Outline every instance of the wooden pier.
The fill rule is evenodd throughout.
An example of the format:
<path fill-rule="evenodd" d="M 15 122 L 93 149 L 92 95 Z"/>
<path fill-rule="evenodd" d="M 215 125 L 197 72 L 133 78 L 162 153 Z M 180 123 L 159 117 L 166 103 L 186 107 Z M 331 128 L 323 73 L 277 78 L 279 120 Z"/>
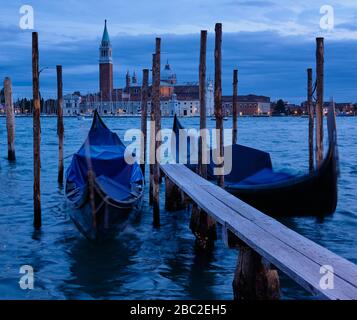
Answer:
<path fill-rule="evenodd" d="M 204 179 L 181 164 L 162 164 L 160 168 L 166 179 L 166 197 L 166 208 L 174 208 L 185 198 L 201 209 L 222 226 L 223 239 L 229 247 L 237 247 L 241 250 L 233 285 L 234 296 L 238 299 L 277 299 L 279 295 L 279 278 L 274 266 L 311 293 L 321 299 L 342 300 L 357 300 L 357 266 L 351 262 L 339 256 L 288 228 L 274 219 L 264 214 L 230 194 L 218 186 Z"/>

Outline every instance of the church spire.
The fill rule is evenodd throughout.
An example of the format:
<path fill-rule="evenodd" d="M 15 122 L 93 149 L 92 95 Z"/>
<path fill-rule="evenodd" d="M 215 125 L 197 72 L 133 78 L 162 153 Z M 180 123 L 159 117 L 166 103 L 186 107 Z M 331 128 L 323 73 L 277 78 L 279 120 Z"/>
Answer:
<path fill-rule="evenodd" d="M 133 84 L 137 84 L 137 78 L 135 70 L 132 77 L 132 82 Z"/>
<path fill-rule="evenodd" d="M 110 41 L 109 34 L 107 28 L 107 20 L 105 20 L 105 24 L 102 38 L 99 50 L 99 62 L 102 63 L 112 63 L 112 47 Z"/>
<path fill-rule="evenodd" d="M 107 19 L 105 22 L 103 34 L 99 49 L 99 67 L 100 73 L 99 80 L 100 94 L 102 101 L 112 101 L 113 85 L 113 77 L 112 46 L 111 46 L 108 32 L 107 27 Z"/>
<path fill-rule="evenodd" d="M 126 88 L 129 88 L 131 83 L 131 77 L 128 69 L 126 76 Z"/>
<path fill-rule="evenodd" d="M 104 47 L 106 47 L 110 46 L 110 41 L 109 34 L 107 28 L 107 20 L 105 20 L 105 24 L 103 33 L 101 45 Z"/>

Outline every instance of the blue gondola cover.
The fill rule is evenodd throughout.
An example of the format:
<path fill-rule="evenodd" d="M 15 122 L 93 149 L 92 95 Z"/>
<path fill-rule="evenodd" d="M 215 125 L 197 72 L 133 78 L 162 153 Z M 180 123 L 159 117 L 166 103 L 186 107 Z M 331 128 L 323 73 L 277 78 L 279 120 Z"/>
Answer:
<path fill-rule="evenodd" d="M 81 188 L 85 186 L 87 178 L 89 164 L 95 173 L 96 177 L 101 177 L 97 182 L 101 182 L 107 186 L 113 184 L 124 186 L 130 190 L 130 184 L 136 182 L 143 180 L 143 176 L 140 167 L 137 163 L 129 164 L 125 161 L 125 146 L 117 135 L 109 130 L 100 118 L 97 112 L 95 112 L 93 122 L 87 138 L 83 145 L 73 157 L 71 164 L 66 173 L 67 182 L 75 184 L 77 188 Z M 104 181 L 105 179 L 110 180 L 109 184 Z"/>

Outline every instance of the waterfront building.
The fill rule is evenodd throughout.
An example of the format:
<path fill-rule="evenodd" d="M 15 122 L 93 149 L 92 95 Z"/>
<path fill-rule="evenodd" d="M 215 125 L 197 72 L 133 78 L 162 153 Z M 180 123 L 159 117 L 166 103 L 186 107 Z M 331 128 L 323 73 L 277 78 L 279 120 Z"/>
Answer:
<path fill-rule="evenodd" d="M 106 19 L 104 29 L 99 49 L 99 92 L 81 96 L 81 101 L 69 95 L 66 101 L 67 106 L 64 113 L 69 115 L 81 113 L 90 113 L 97 109 L 100 114 L 117 114 L 137 115 L 141 113 L 141 83 L 139 82 L 135 71 L 131 74 L 130 69 L 126 72 L 124 88 L 114 88 L 113 83 L 113 70 L 112 47 L 109 36 Z M 168 60 L 161 70 L 160 78 L 160 95 L 162 116 L 172 116 L 176 114 L 180 116 L 199 116 L 200 112 L 199 93 L 199 87 L 198 83 L 179 83 L 177 76 Z M 250 96 L 239 96 L 240 110 L 240 114 L 245 115 L 266 114 L 270 114 L 270 98 L 261 96 L 248 95 Z M 214 88 L 213 81 L 208 79 L 206 90 L 206 114 L 211 117 L 214 113 Z M 222 98 L 225 115 L 232 115 L 232 97 L 225 96 Z M 150 114 L 151 106 L 151 85 L 149 89 L 148 114 Z"/>
<path fill-rule="evenodd" d="M 67 116 L 72 115 L 77 115 L 85 112 L 86 111 L 82 108 L 81 107 L 81 96 L 74 94 L 68 94 L 63 96 L 63 114 Z"/>
<path fill-rule="evenodd" d="M 271 104 L 270 97 L 263 96 L 259 96 L 250 94 L 251 95 L 242 95 L 238 96 L 238 114 L 242 116 L 249 115 L 249 116 L 256 115 L 271 115 Z M 222 105 L 224 112 L 224 116 L 228 116 L 232 115 L 232 100 L 233 100 L 232 96 L 222 96 Z"/>

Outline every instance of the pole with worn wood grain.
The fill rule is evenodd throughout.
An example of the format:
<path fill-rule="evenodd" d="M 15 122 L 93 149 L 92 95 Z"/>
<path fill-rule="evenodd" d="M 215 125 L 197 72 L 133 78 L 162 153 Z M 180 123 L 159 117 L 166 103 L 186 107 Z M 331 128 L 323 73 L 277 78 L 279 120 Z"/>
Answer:
<path fill-rule="evenodd" d="M 160 225 L 160 218 L 159 195 L 160 169 L 160 157 L 159 153 L 160 141 L 159 133 L 161 129 L 161 119 L 160 96 L 160 82 L 161 46 L 161 38 L 156 38 L 156 46 L 154 64 L 154 69 L 153 71 L 155 76 L 153 78 L 153 93 L 152 97 L 154 113 L 155 125 L 155 137 L 154 141 L 155 147 L 155 155 L 153 171 L 153 190 L 152 188 L 153 196 L 153 223 L 156 227 Z"/>
<path fill-rule="evenodd" d="M 236 69 L 234 70 L 233 71 L 233 88 L 232 107 L 233 122 L 232 137 L 232 144 L 237 144 L 238 134 L 238 86 L 238 70 Z"/>
<path fill-rule="evenodd" d="M 324 101 L 323 97 L 324 93 L 324 38 L 316 38 L 316 78 L 317 76 L 316 85 L 316 97 L 317 101 L 316 106 L 316 156 L 317 168 L 322 164 L 323 156 L 323 105 Z"/>
<path fill-rule="evenodd" d="M 199 139 L 198 162 L 198 172 L 203 178 L 207 179 L 207 156 L 206 147 L 203 146 L 203 144 L 207 145 L 206 126 L 206 59 L 207 37 L 207 33 L 206 29 L 201 31 L 200 48 L 199 73 L 199 90 L 200 112 L 200 134 Z"/>
<path fill-rule="evenodd" d="M 154 84 L 155 72 L 154 68 L 155 62 L 155 54 L 153 54 L 152 59 L 152 79 L 151 92 L 150 96 L 151 96 L 150 118 L 150 141 L 149 148 L 150 146 L 149 155 L 149 204 L 152 205 L 153 203 L 153 194 L 154 176 L 154 172 L 155 150 L 155 118 L 154 114 L 153 97 Z"/>
<path fill-rule="evenodd" d="M 63 182 L 63 174 L 64 170 L 63 157 L 64 150 L 63 149 L 64 139 L 64 135 L 63 112 L 63 91 L 62 72 L 62 68 L 61 64 L 56 66 L 57 76 L 57 133 L 59 141 L 59 148 L 58 171 L 58 183 L 62 184 Z"/>
<path fill-rule="evenodd" d="M 215 28 L 215 46 L 214 55 L 215 73 L 214 96 L 214 105 L 216 121 L 216 141 L 217 157 L 220 163 L 216 165 L 220 172 L 217 177 L 217 182 L 219 186 L 224 187 L 224 176 L 223 172 L 224 166 L 224 150 L 223 127 L 223 123 L 222 100 L 222 39 L 222 23 L 216 23 Z"/>
<path fill-rule="evenodd" d="M 312 77 L 312 69 L 308 67 L 307 72 L 307 110 L 309 119 L 308 128 L 308 133 L 309 155 L 309 170 L 311 173 L 314 169 L 314 145 L 313 141 L 314 133 L 313 134 L 314 126 L 314 109 L 312 101 L 313 92 Z"/>
<path fill-rule="evenodd" d="M 201 30 L 200 51 L 199 76 L 199 88 L 200 110 L 200 131 L 199 142 L 198 165 L 198 171 L 199 175 L 206 179 L 207 177 L 207 154 L 206 115 L 206 59 L 207 37 L 207 30 Z M 216 231 L 216 225 L 215 220 L 200 208 L 197 204 L 193 203 L 192 207 L 192 211 L 190 219 L 190 228 L 195 236 L 196 240 L 195 242 L 198 249 L 203 250 L 211 250 L 214 246 L 214 242 L 217 238 Z"/>
<path fill-rule="evenodd" d="M 41 137 L 40 114 L 40 103 L 39 80 L 39 61 L 38 38 L 38 33 L 33 31 L 32 36 L 32 68 L 33 90 L 33 149 L 34 171 L 33 197 L 34 199 L 34 225 L 35 229 L 40 229 L 42 224 L 41 213 L 41 204 L 40 181 L 41 171 L 40 148 Z"/>
<path fill-rule="evenodd" d="M 141 95 L 141 129 L 142 135 L 141 134 L 142 139 L 141 144 L 142 151 L 141 149 L 142 158 L 141 169 L 144 176 L 145 177 L 146 156 L 147 140 L 147 114 L 148 92 L 149 70 L 147 69 L 143 69 L 143 77 Z"/>
<path fill-rule="evenodd" d="M 6 120 L 7 133 L 8 153 L 8 160 L 10 161 L 14 161 L 16 160 L 15 151 L 15 120 L 13 100 L 12 91 L 12 85 L 10 77 L 6 77 L 4 81 L 4 94 L 5 98 Z"/>

